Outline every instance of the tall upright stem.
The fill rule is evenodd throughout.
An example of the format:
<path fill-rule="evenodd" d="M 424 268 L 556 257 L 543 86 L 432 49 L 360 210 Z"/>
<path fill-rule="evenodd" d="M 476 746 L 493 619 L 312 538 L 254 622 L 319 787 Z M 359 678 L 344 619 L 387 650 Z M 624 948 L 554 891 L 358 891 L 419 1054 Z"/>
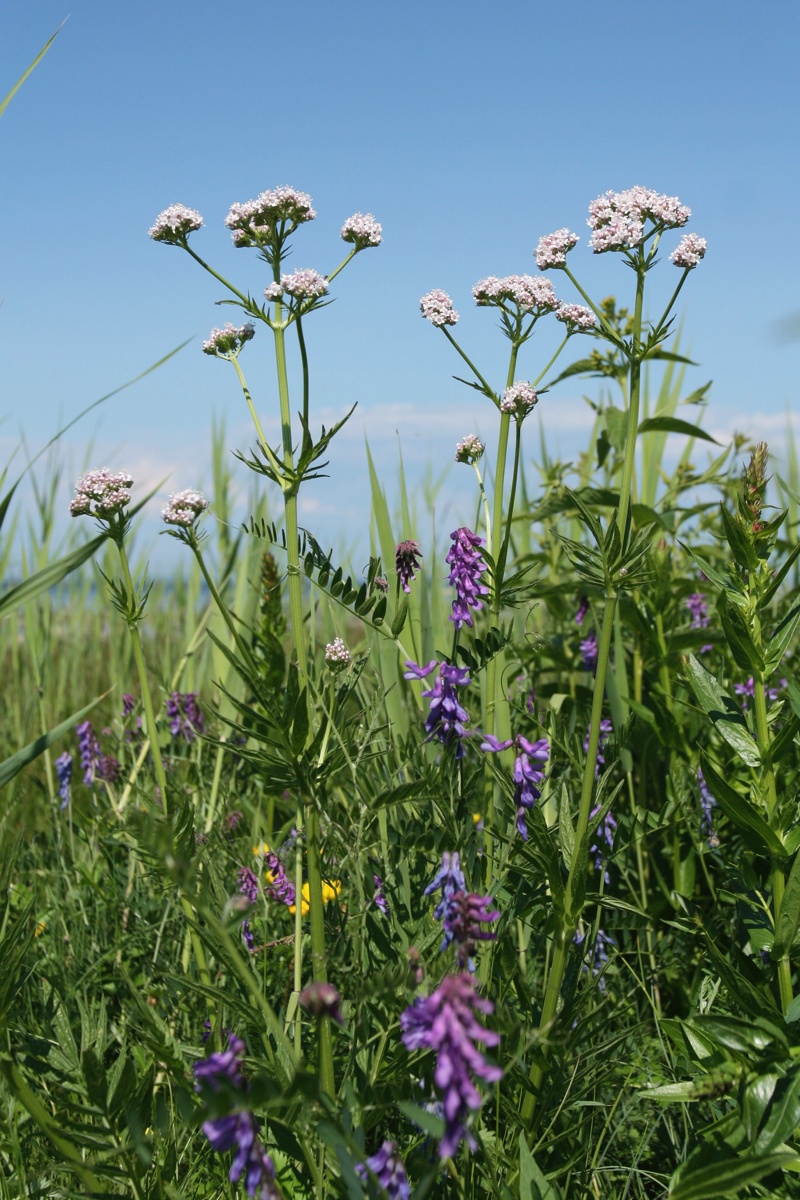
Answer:
<path fill-rule="evenodd" d="M 545 1037 L 557 1014 L 558 1002 L 571 946 L 582 911 L 578 873 L 587 870 L 583 849 L 587 837 L 594 792 L 597 753 L 617 601 L 617 589 L 607 576 L 605 603 L 598 653 L 588 743 L 584 762 L 579 810 L 574 833 L 574 851 L 565 888 L 564 917 L 556 915 L 555 948 L 547 978 L 539 1030 Z M 617 522 L 624 546 L 630 506 L 640 399 L 641 367 L 641 338 L 645 269 L 641 264 L 638 272 L 633 337 L 630 360 L 630 399 Z M 522 1110 L 523 1121 L 529 1125 L 534 1115 L 536 1099 L 546 1068 L 547 1043 L 543 1041 L 541 1057 L 531 1065 L 530 1074 L 533 1090 L 525 1095 Z"/>

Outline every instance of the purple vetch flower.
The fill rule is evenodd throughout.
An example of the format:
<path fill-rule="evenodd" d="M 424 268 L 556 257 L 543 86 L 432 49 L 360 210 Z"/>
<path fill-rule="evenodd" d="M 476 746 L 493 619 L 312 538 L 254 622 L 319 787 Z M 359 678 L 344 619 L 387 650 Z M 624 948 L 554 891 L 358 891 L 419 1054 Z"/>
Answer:
<path fill-rule="evenodd" d="M 456 444 L 455 462 L 474 464 L 479 462 L 485 450 L 485 446 L 477 435 L 471 434 L 466 436 Z"/>
<path fill-rule="evenodd" d="M 462 1139 L 472 1148 L 475 1144 L 466 1127 L 470 1112 L 480 1109 L 481 1097 L 475 1082 L 476 1077 L 492 1084 L 498 1082 L 504 1074 L 500 1068 L 488 1063 L 475 1044 L 480 1041 L 491 1048 L 500 1042 L 500 1034 L 482 1027 L 475 1013 L 492 1013 L 493 1003 L 478 994 L 472 978 L 467 971 L 445 977 L 437 988 L 428 997 L 419 997 L 400 1016 L 403 1043 L 408 1050 L 425 1049 L 437 1054 L 434 1082 L 443 1095 L 444 1135 L 438 1148 L 441 1159 L 454 1156 Z"/>
<path fill-rule="evenodd" d="M 216 327 L 211 330 L 207 339 L 202 342 L 202 349 L 205 354 L 221 357 L 235 357 L 246 343 L 255 336 L 255 328 L 253 324 L 248 322 L 239 327 L 235 327 L 232 323 L 228 322 L 224 327 Z"/>
<path fill-rule="evenodd" d="M 122 717 L 124 718 L 132 714 L 136 704 L 135 697 L 128 693 L 123 693 L 121 698 L 122 702 Z"/>
<path fill-rule="evenodd" d="M 593 311 L 586 306 L 575 304 L 562 303 L 556 313 L 556 319 L 567 325 L 569 333 L 582 332 L 588 332 L 596 328 L 597 319 Z"/>
<path fill-rule="evenodd" d="M 198 1092 L 210 1092 L 216 1094 L 225 1088 L 242 1107 L 238 1111 L 204 1122 L 202 1128 L 213 1150 L 219 1153 L 234 1149 L 236 1153 L 229 1172 L 229 1180 L 235 1184 L 244 1175 L 245 1189 L 248 1196 L 253 1197 L 258 1193 L 260 1200 L 280 1200 L 280 1193 L 275 1182 L 274 1164 L 259 1140 L 257 1123 L 252 1113 L 245 1106 L 248 1088 L 242 1069 L 242 1062 L 245 1048 L 243 1042 L 228 1032 L 228 1050 L 210 1054 L 206 1059 L 194 1063 L 195 1087 Z"/>
<path fill-rule="evenodd" d="M 58 785 L 58 790 L 61 801 L 61 810 L 67 807 L 71 799 L 71 784 L 73 769 L 73 756 L 66 751 L 55 760 Z"/>
<path fill-rule="evenodd" d="M 585 671 L 594 672 L 597 666 L 598 648 L 598 642 L 596 632 L 593 631 L 583 640 L 579 643 L 579 647 L 582 657 L 582 667 Z"/>
<path fill-rule="evenodd" d="M 437 660 L 433 660 L 423 668 L 412 662 L 406 662 L 405 679 L 423 679 L 439 665 L 439 674 L 432 687 L 421 694 L 430 699 L 430 708 L 425 723 L 428 741 L 435 739 L 447 746 L 456 743 L 455 757 L 460 760 L 465 754 L 463 739 L 467 736 L 466 727 L 469 723 L 469 715 L 459 702 L 457 689 L 471 683 L 467 668 L 459 668 L 446 663 L 437 664 Z"/>
<path fill-rule="evenodd" d="M 496 940 L 497 934 L 495 930 L 481 928 L 483 924 L 496 921 L 500 916 L 499 910 L 490 911 L 494 903 L 492 896 L 483 896 L 461 890 L 447 901 L 443 917 L 445 940 L 442 945 L 442 949 L 452 941 L 456 944 L 456 961 L 459 969 L 475 972 L 474 958 L 477 941 Z"/>
<path fill-rule="evenodd" d="M 747 698 L 754 697 L 755 691 L 754 677 L 750 676 L 744 684 L 735 684 L 734 689 L 735 693 L 744 697 L 743 708 L 747 708 Z M 764 683 L 764 695 L 767 701 L 771 703 L 775 701 L 779 695 L 779 691 L 787 686 L 787 680 L 782 678 L 778 683 L 777 687 L 771 687 Z"/>
<path fill-rule="evenodd" d="M 122 769 L 120 762 L 113 755 L 101 755 L 96 767 L 96 777 L 108 783 L 113 783 L 117 781 L 120 776 Z"/>
<path fill-rule="evenodd" d="M 184 489 L 169 496 L 168 504 L 162 509 L 162 520 L 167 524 L 177 525 L 183 527 L 191 527 L 202 513 L 208 508 L 208 502 L 203 493 L 192 489 Z"/>
<path fill-rule="evenodd" d="M 442 894 L 441 899 L 434 909 L 434 919 L 443 920 L 449 903 L 457 893 L 466 891 L 466 879 L 460 864 L 460 856 L 458 852 L 443 851 L 442 863 L 434 878 L 423 891 L 423 895 L 427 896 L 440 889 Z M 442 951 L 453 938 L 446 935 L 441 947 Z"/>
<path fill-rule="evenodd" d="M 421 565 L 418 559 L 422 557 L 419 545 L 415 540 L 409 539 L 400 542 L 396 547 L 395 556 L 396 573 L 403 591 L 408 594 L 411 590 L 410 584 L 416 577 L 415 572 L 419 570 Z"/>
<path fill-rule="evenodd" d="M 374 587 L 379 591 L 383 593 L 387 593 L 389 588 L 388 579 L 384 576 L 377 576 L 374 580 Z"/>
<path fill-rule="evenodd" d="M 691 617 L 691 629 L 697 629 L 706 628 L 710 623 L 707 601 L 704 595 L 700 593 L 693 593 L 687 597 L 685 603 Z"/>
<path fill-rule="evenodd" d="M 244 866 L 239 868 L 237 875 L 237 880 L 238 892 L 249 899 L 253 904 L 257 901 L 260 891 L 260 887 L 257 877 L 250 867 Z"/>
<path fill-rule="evenodd" d="M 87 720 L 78 725 L 75 731 L 77 736 L 81 767 L 84 771 L 83 782 L 86 786 L 92 786 L 101 764 L 101 754 L 98 740 L 91 722 Z"/>
<path fill-rule="evenodd" d="M 374 217 L 372 213 L 364 214 L 357 212 L 347 219 L 342 227 L 340 237 L 346 242 L 355 244 L 357 250 L 380 246 L 382 239 L 382 226 Z"/>
<path fill-rule="evenodd" d="M 373 879 L 374 889 L 373 900 L 376 906 L 386 917 L 390 916 L 390 911 L 388 903 L 383 892 L 383 883 L 381 879 L 377 874 L 373 873 Z"/>
<path fill-rule="evenodd" d="M 706 837 L 709 846 L 713 848 L 719 845 L 719 840 L 716 835 L 714 827 L 713 812 L 717 805 L 716 799 L 711 792 L 704 778 L 701 768 L 698 768 L 697 777 L 700 796 L 702 816 L 701 821 L 701 830 Z"/>
<path fill-rule="evenodd" d="M 595 770 L 595 778 L 599 777 L 600 771 L 605 766 L 604 747 L 606 742 L 613 731 L 613 726 L 611 720 L 603 717 L 600 722 Z M 584 740 L 583 747 L 584 753 L 588 753 L 590 736 L 590 729 L 588 729 Z"/>
<path fill-rule="evenodd" d="M 223 817 L 222 825 L 225 832 L 230 835 L 234 834 L 240 821 L 243 819 L 243 813 L 239 810 L 232 810 Z"/>
<path fill-rule="evenodd" d="M 613 849 L 614 835 L 618 824 L 610 810 L 605 813 L 596 830 L 589 848 L 589 854 L 594 856 L 594 865 L 596 870 L 602 869 L 605 853 L 604 846 Z M 590 822 L 601 812 L 601 805 L 597 805 L 590 811 Z M 608 874 L 606 871 L 605 876 L 606 882 L 608 882 Z"/>
<path fill-rule="evenodd" d="M 340 637 L 336 637 L 332 643 L 326 644 L 325 653 L 325 661 L 330 670 L 335 673 L 340 671 L 350 664 L 351 660 L 351 655 L 344 642 Z"/>
<path fill-rule="evenodd" d="M 131 499 L 130 492 L 133 482 L 132 476 L 124 472 L 112 473 L 108 468 L 92 469 L 80 478 L 75 487 L 75 497 L 70 504 L 70 512 L 71 516 L 91 515 L 101 519 L 107 519 L 121 512 Z"/>
<path fill-rule="evenodd" d="M 581 626 L 590 606 L 588 597 L 583 596 L 580 601 L 578 609 L 575 616 L 575 623 Z"/>
<path fill-rule="evenodd" d="M 286 874 L 284 866 L 278 855 L 270 851 L 265 854 L 265 865 L 267 869 L 267 884 L 266 891 L 269 898 L 279 901 L 288 907 L 294 905 L 296 897 L 296 891 L 294 883 Z"/>
<path fill-rule="evenodd" d="M 166 699 L 166 714 L 170 722 L 170 732 L 173 739 L 183 736 L 187 744 L 191 744 L 198 734 L 202 734 L 205 729 L 205 724 L 203 714 L 197 702 L 197 693 L 182 693 L 174 692 Z"/>
<path fill-rule="evenodd" d="M 312 1016 L 319 1020 L 324 1017 L 334 1020 L 344 1027 L 344 1018 L 340 1010 L 341 998 L 335 986 L 328 982 L 314 981 L 300 992 L 298 999 L 300 1006 Z"/>
<path fill-rule="evenodd" d="M 500 412 L 511 415 L 521 420 L 530 413 L 539 400 L 534 387 L 528 381 L 517 381 L 505 390 L 500 406 Z"/>
<path fill-rule="evenodd" d="M 566 263 L 566 255 L 580 240 L 577 234 L 564 227 L 540 238 L 535 253 L 537 264 L 540 270 L 563 267 Z"/>
<path fill-rule="evenodd" d="M 452 301 L 449 295 L 441 289 L 435 289 L 420 299 L 420 308 L 422 316 L 429 321 L 436 327 L 452 326 L 456 325 L 459 319 L 459 314 L 453 308 Z"/>
<path fill-rule="evenodd" d="M 513 275 L 500 278 L 492 276 L 480 280 L 471 291 L 478 306 L 494 306 L 503 308 L 506 302 L 514 303 L 521 312 L 541 314 L 556 311 L 560 304 L 554 293 L 551 281 L 543 276 L 535 277 L 528 275 Z"/>
<path fill-rule="evenodd" d="M 211 1022 L 208 1018 L 204 1021 L 203 1030 L 201 1036 L 201 1040 L 204 1046 L 207 1043 L 211 1035 L 212 1029 Z"/>
<path fill-rule="evenodd" d="M 327 279 L 314 269 L 308 268 L 302 268 L 290 274 L 286 274 L 281 277 L 280 286 L 284 292 L 299 300 L 319 299 L 330 291 Z"/>
<path fill-rule="evenodd" d="M 695 234 L 689 233 L 684 236 L 676 248 L 669 256 L 674 265 L 688 270 L 694 268 L 705 255 L 707 248 L 707 240 Z"/>
<path fill-rule="evenodd" d="M 534 807 L 541 794 L 539 786 L 544 778 L 543 764 L 548 761 L 550 754 L 549 741 L 545 738 L 532 742 L 520 735 L 504 741 L 499 741 L 495 736 L 486 734 L 480 748 L 485 752 L 501 752 L 514 746 L 516 753 L 513 775 L 515 785 L 516 827 L 523 840 L 528 841 L 526 812 Z"/>
<path fill-rule="evenodd" d="M 488 568 L 478 548 L 484 544 L 484 540 L 464 526 L 452 532 L 450 536 L 453 544 L 447 554 L 446 561 L 451 568 L 447 582 L 456 589 L 456 596 L 452 604 L 452 613 L 450 619 L 458 630 L 465 623 L 471 628 L 473 624 L 469 609 L 480 610 L 484 607 L 479 597 L 488 594 L 489 588 L 482 583 L 480 576 Z"/>
<path fill-rule="evenodd" d="M 365 1162 L 356 1165 L 355 1170 L 361 1180 L 366 1181 L 368 1171 L 372 1173 L 389 1200 L 410 1200 L 410 1186 L 403 1160 L 395 1151 L 394 1142 L 386 1140 L 376 1154 L 367 1158 Z"/>
<path fill-rule="evenodd" d="M 190 232 L 198 230 L 203 224 L 203 219 L 199 212 L 181 204 L 175 204 L 162 211 L 148 231 L 149 235 L 153 240 L 170 244 L 179 245 L 184 244 Z"/>
<path fill-rule="evenodd" d="M 255 937 L 251 929 L 249 920 L 245 920 L 241 923 L 240 930 L 243 942 L 246 948 L 250 954 L 254 954 L 256 950 L 255 943 Z"/>
<path fill-rule="evenodd" d="M 583 966 L 584 972 L 590 972 L 594 977 L 601 975 L 598 986 L 603 993 L 606 989 L 605 980 L 601 973 L 608 962 L 608 948 L 615 946 L 614 940 L 601 929 L 598 929 L 593 946 L 591 948 L 591 958 L 584 957 Z M 581 945 L 586 937 L 583 932 L 579 931 L 575 934 L 574 941 L 576 945 Z"/>

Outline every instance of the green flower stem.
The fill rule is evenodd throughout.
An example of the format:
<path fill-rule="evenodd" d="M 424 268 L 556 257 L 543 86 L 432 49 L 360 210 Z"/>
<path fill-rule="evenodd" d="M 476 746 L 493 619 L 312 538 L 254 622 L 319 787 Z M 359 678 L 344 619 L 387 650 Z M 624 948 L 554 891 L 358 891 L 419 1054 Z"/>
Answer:
<path fill-rule="evenodd" d="M 233 639 L 235 645 L 247 666 L 257 679 L 259 675 L 259 669 L 248 647 L 239 634 L 228 610 L 222 599 L 206 566 L 197 537 L 192 529 L 189 540 L 205 582 L 221 616 Z"/>
<path fill-rule="evenodd" d="M 304 444 L 311 439 L 308 432 L 309 414 L 309 370 L 307 353 L 301 320 L 298 314 L 296 321 L 296 330 L 301 358 L 303 385 L 303 393 L 302 408 L 304 429 L 303 438 Z"/>
<path fill-rule="evenodd" d="M 465 362 L 481 384 L 485 394 L 490 397 L 494 398 L 494 394 L 490 386 L 451 334 L 446 326 L 442 326 L 442 330 L 450 343 Z M 513 353 L 516 360 L 516 347 Z M 494 401 L 497 406 L 498 403 L 496 398 Z M 508 385 L 513 381 L 513 376 Z"/>
<path fill-rule="evenodd" d="M 562 342 L 535 380 L 531 380 L 531 386 L 536 387 L 557 360 L 560 355 L 566 346 L 572 335 L 571 333 L 567 333 Z"/>
<path fill-rule="evenodd" d="M 234 354 L 230 356 L 224 356 L 231 361 L 235 369 L 253 421 L 261 447 L 267 459 L 275 472 L 277 479 L 281 480 L 283 474 L 281 464 L 276 458 L 264 435 L 263 430 L 242 371 L 238 362 L 238 355 Z M 283 488 L 283 482 L 279 485 Z"/>
<path fill-rule="evenodd" d="M 307 687 L 308 675 L 308 662 L 302 604 L 301 578 L 299 556 L 296 485 L 290 488 L 284 487 L 283 492 L 287 548 L 287 566 L 291 624 L 300 678 L 301 687 Z M 273 329 L 277 367 L 284 467 L 291 477 L 294 470 L 290 404 L 285 342 L 285 331 L 282 321 L 282 305 L 276 301 L 276 323 Z"/>
<path fill-rule="evenodd" d="M 245 308 L 248 312 L 252 312 L 252 301 L 245 295 L 236 288 L 198 255 L 187 243 L 183 243 L 183 247 L 195 260 L 200 266 L 220 282 L 225 287 L 240 300 Z"/>
<path fill-rule="evenodd" d="M 516 420 L 515 425 L 515 435 L 514 456 L 508 509 L 509 515 L 497 567 L 497 576 L 503 578 L 507 561 L 512 524 L 511 517 L 514 508 L 519 471 L 521 444 L 521 420 Z"/>
<path fill-rule="evenodd" d="M 160 790 L 164 816 L 168 815 L 167 783 L 157 735 L 155 715 L 137 624 L 133 618 L 127 620 L 132 643 L 134 658 L 139 678 L 146 721 L 145 735 L 149 737 L 153 758 L 157 784 Z M 127 595 L 132 600 L 134 593 L 134 587 L 121 533 L 115 540 L 119 551 Z"/>
<path fill-rule="evenodd" d="M 777 792 L 774 770 L 770 755 L 771 739 L 767 718 L 764 678 L 762 672 L 754 672 L 754 703 L 757 743 L 764 768 L 763 783 L 769 819 L 771 824 L 777 810 Z M 789 947 L 786 946 L 778 963 L 778 981 L 782 1009 L 785 1014 L 793 998 L 793 993 Z M 777 932 L 785 889 L 785 872 L 780 860 L 773 859 L 771 869 L 774 927 Z M 760 622 L 756 619 L 756 633 L 757 643 L 761 641 Z"/>
<path fill-rule="evenodd" d="M 298 801 L 296 808 L 295 827 L 297 837 L 295 847 L 295 917 L 293 993 L 292 1001 L 294 1008 L 294 1041 L 296 1054 L 299 1062 L 302 1055 L 302 1016 L 298 1001 L 302 986 L 303 940 L 302 915 L 303 861 L 304 810 L 302 801 Z"/>
<path fill-rule="evenodd" d="M 358 247 L 355 245 L 345 258 L 340 264 L 327 278 L 329 283 L 343 270 L 358 252 Z"/>
<path fill-rule="evenodd" d="M 322 890 L 322 878 L 320 866 L 319 819 L 317 807 L 312 799 L 306 799 L 305 804 L 306 837 L 311 939 L 312 979 L 316 982 L 327 982 L 327 961 L 324 924 L 324 908 Z M 319 1025 L 319 1076 L 321 1089 L 332 1097 L 336 1094 L 330 1021 L 324 1018 Z"/>
<path fill-rule="evenodd" d="M 595 785 L 595 770 L 611 645 L 614 633 L 617 593 L 611 578 L 606 579 L 606 603 L 601 627 L 588 744 L 584 766 L 579 809 L 574 836 L 575 853 L 570 868 L 565 889 L 564 915 L 561 919 L 556 915 L 554 936 L 555 948 L 547 979 L 539 1030 L 546 1035 L 556 1017 L 561 988 L 572 942 L 581 916 L 582 904 L 576 899 L 579 888 L 577 872 L 587 870 L 579 851 L 587 837 Z M 632 351 L 630 359 L 630 401 L 617 522 L 623 542 L 630 508 L 630 492 L 633 475 L 640 400 L 641 368 L 641 338 L 645 268 L 641 257 L 638 268 Z M 535 1111 L 536 1093 L 540 1087 L 546 1067 L 546 1042 L 539 1057 L 531 1066 L 530 1075 L 533 1091 L 525 1093 L 522 1110 L 523 1121 L 529 1126 Z"/>
<path fill-rule="evenodd" d="M 483 480 L 478 463 L 473 462 L 473 468 L 477 477 L 483 509 L 487 544 L 491 544 L 491 518 L 485 489 Z"/>

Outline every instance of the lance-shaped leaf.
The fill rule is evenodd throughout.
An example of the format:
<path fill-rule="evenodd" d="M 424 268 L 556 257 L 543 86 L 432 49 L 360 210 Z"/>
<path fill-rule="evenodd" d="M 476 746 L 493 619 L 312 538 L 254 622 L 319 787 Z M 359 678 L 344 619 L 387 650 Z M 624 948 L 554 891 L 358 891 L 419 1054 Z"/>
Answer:
<path fill-rule="evenodd" d="M 692 423 L 678 418 L 666 416 L 655 416 L 644 420 L 639 425 L 638 430 L 639 434 L 647 432 L 662 432 L 683 434 L 691 437 L 698 438 L 720 445 L 713 437 L 700 427 Z"/>
<path fill-rule="evenodd" d="M 773 858 L 784 859 L 787 853 L 786 848 L 774 831 L 750 802 L 725 781 L 705 755 L 701 755 L 701 766 L 704 779 L 720 807 L 741 831 L 756 836 L 764 848 Z"/>
<path fill-rule="evenodd" d="M 706 670 L 694 656 L 690 655 L 687 660 L 689 679 L 698 702 L 711 720 L 718 732 L 748 766 L 757 768 L 760 764 L 760 756 L 757 744 L 747 725 L 740 706 L 736 700 L 726 695 L 715 678 Z"/>

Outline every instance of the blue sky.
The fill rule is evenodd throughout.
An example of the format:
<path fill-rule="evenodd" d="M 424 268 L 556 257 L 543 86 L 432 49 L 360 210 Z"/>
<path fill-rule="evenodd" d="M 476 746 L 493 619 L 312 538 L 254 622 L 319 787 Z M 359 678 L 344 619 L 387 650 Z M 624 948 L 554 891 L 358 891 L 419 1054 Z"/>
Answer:
<path fill-rule="evenodd" d="M 359 547 L 366 536 L 366 434 L 391 491 L 396 472 L 398 434 L 413 481 L 445 468 L 457 439 L 469 431 L 493 438 L 493 412 L 450 378 L 460 367 L 442 336 L 419 317 L 418 297 L 436 286 L 448 290 L 462 315 L 458 335 L 491 380 L 504 381 L 506 348 L 490 312 L 474 309 L 469 289 L 482 275 L 535 272 L 532 252 L 540 235 L 567 224 L 583 236 L 570 262 L 593 295 L 628 299 L 631 277 L 616 257 L 587 251 L 586 207 L 600 192 L 640 184 L 679 196 L 694 212 L 688 228 L 708 238 L 710 252 L 682 291 L 683 345 L 700 364 L 686 390 L 713 379 L 705 425 L 722 436 L 740 428 L 782 446 L 800 372 L 800 342 L 780 334 L 799 306 L 796 221 L 800 9 L 786 0 L 759 7 L 676 1 L 666 7 L 628 3 L 403 3 L 307 0 L 302 6 L 200 0 L 181 6 L 146 0 L 6 0 L 0 9 L 0 95 L 4 94 L 65 17 L 69 17 L 52 48 L 0 120 L 0 354 L 0 450 L 12 448 L 22 431 L 33 450 L 78 409 L 131 377 L 188 337 L 196 339 L 169 364 L 74 429 L 64 444 L 74 475 L 92 441 L 91 464 L 127 468 L 145 483 L 172 471 L 169 490 L 208 481 L 211 414 L 225 415 L 230 447 L 246 448 L 252 435 L 232 370 L 200 353 L 200 340 L 233 311 L 213 307 L 223 290 L 180 251 L 152 244 L 146 232 L 159 210 L 178 201 L 200 209 L 208 226 L 194 237 L 197 250 L 240 285 L 257 293 L 267 281 L 254 254 L 232 249 L 222 222 L 231 203 L 285 182 L 311 193 L 319 217 L 297 234 L 292 264 L 330 271 L 342 257 L 338 229 L 350 212 L 371 211 L 384 224 L 384 246 L 360 255 L 335 284 L 336 302 L 306 324 L 312 365 L 312 411 L 327 423 L 359 401 L 348 432 L 333 448 L 330 480 L 310 485 L 304 516 L 311 528 Z M 543 399 L 538 410 L 552 448 L 567 458 L 586 444 L 590 420 L 578 388 L 563 386 Z M 274 372 L 266 336 L 246 348 L 248 376 L 267 425 L 276 406 Z M 454 466 L 438 502 L 442 521 L 467 519 L 471 472 Z M 519 365 L 521 378 L 539 374 L 547 336 Z M 667 291 L 676 274 L 665 258 L 653 286 Z M 535 422 L 529 422 L 529 453 L 536 453 Z"/>

